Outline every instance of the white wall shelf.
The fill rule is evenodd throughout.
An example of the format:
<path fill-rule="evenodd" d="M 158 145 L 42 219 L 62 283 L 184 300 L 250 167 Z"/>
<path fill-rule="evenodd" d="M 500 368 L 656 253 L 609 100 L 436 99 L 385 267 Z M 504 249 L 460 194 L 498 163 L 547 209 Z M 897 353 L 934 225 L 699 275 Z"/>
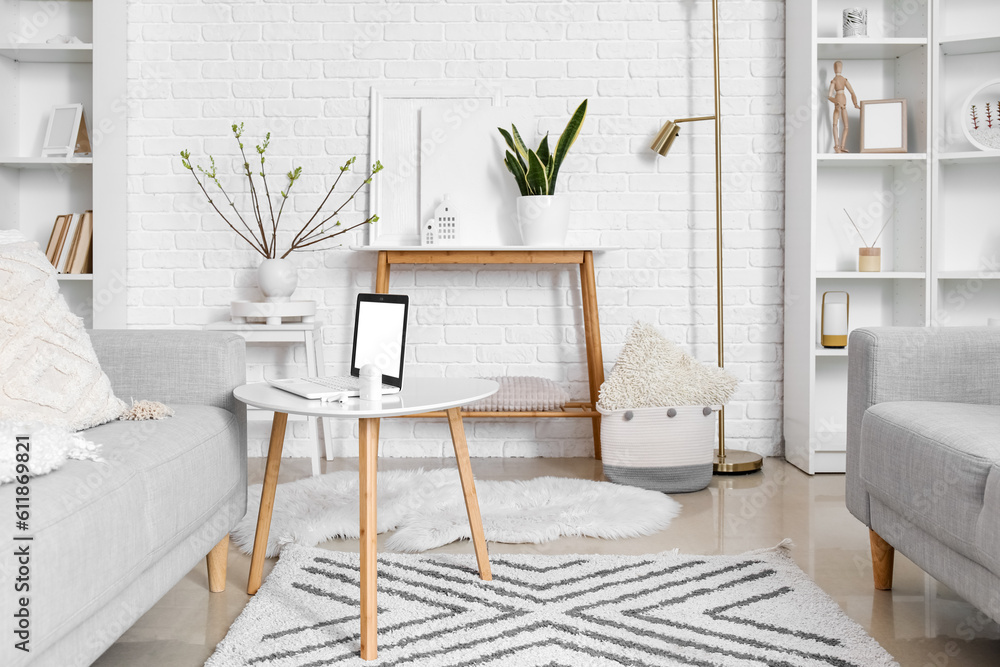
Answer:
<path fill-rule="evenodd" d="M 827 348 L 817 345 L 815 349 L 815 355 L 818 357 L 822 356 L 837 357 L 848 357 L 848 352 L 847 348 Z"/>
<path fill-rule="evenodd" d="M 0 229 L 14 229 L 46 248 L 56 216 L 93 210 L 92 274 L 58 275 L 60 291 L 72 311 L 81 317 L 89 328 L 124 328 L 126 323 L 126 256 L 127 118 L 122 101 L 127 99 L 126 16 L 127 0 L 49 0 L 45 3 L 1 0 L 0 5 L 0 200 L 4 208 Z M 53 106 L 82 103 L 94 151 L 93 157 L 56 158 L 42 157 L 42 143 Z M 67 45 L 46 43 L 58 35 L 74 35 L 85 43 Z"/>
<path fill-rule="evenodd" d="M 910 162 L 925 162 L 928 157 L 926 153 L 878 154 L 873 153 L 855 154 L 819 153 L 817 159 L 820 167 L 842 167 L 853 168 L 870 166 L 877 167 L 894 166 Z"/>
<path fill-rule="evenodd" d="M 866 60 L 896 58 L 907 54 L 927 45 L 927 38 L 889 38 L 875 39 L 853 38 L 819 38 L 817 42 L 818 58 L 823 59 L 848 60 Z"/>
<path fill-rule="evenodd" d="M 940 271 L 937 276 L 939 280 L 1000 280 L 1000 271 Z"/>
<path fill-rule="evenodd" d="M 817 272 L 816 278 L 820 280 L 833 279 L 840 280 L 844 279 L 851 280 L 884 280 L 907 279 L 922 279 L 926 278 L 926 273 L 922 272 L 912 272 L 894 271 L 872 272 L 844 271 L 837 271 L 833 272 Z"/>
<path fill-rule="evenodd" d="M 70 167 L 89 166 L 93 164 L 93 158 L 88 157 L 72 158 L 28 157 L 0 157 L 0 167 L 15 169 L 47 169 L 63 167 Z"/>
<path fill-rule="evenodd" d="M 1000 163 L 1000 151 L 957 151 L 951 152 L 941 153 L 935 156 L 935 159 L 944 165 L 953 164 L 992 163 Z"/>
<path fill-rule="evenodd" d="M 93 44 L 58 45 L 42 44 L 33 44 L 0 44 L 0 56 L 15 61 L 29 63 L 91 63 L 93 59 Z"/>
<path fill-rule="evenodd" d="M 1000 34 L 993 32 L 959 36 L 943 39 L 939 42 L 943 55 L 967 55 L 1000 51 Z"/>

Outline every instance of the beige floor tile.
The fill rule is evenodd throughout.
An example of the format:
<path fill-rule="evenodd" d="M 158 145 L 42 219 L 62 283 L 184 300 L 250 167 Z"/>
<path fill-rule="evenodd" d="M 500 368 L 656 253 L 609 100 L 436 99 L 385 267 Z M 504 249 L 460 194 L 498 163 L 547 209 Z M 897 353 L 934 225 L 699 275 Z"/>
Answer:
<path fill-rule="evenodd" d="M 541 545 L 490 544 L 491 553 L 604 553 L 645 554 L 679 548 L 683 553 L 730 554 L 773 546 L 786 538 L 793 540 L 793 559 L 856 621 L 864 627 L 905 667 L 983 667 L 1000 665 L 1000 631 L 994 623 L 983 623 L 981 614 L 907 560 L 897 554 L 893 592 L 873 591 L 866 528 L 844 508 L 844 475 L 807 476 L 782 460 L 768 459 L 763 474 L 715 479 L 707 490 L 674 496 L 684 508 L 668 529 L 652 536 L 616 541 L 582 538 L 565 538 Z M 245 592 L 250 559 L 234 547 L 230 550 L 226 592 L 209 594 L 204 564 L 197 566 L 113 645 L 96 663 L 100 667 L 136 666 L 191 667 L 204 663 L 249 599 Z M 526 479 L 547 475 L 601 479 L 601 464 L 589 459 L 473 459 L 476 479 Z M 380 469 L 452 467 L 454 462 L 443 459 L 381 459 Z M 283 462 L 280 482 L 309 476 L 309 461 L 294 459 Z M 333 540 L 320 546 L 331 550 L 358 551 L 357 540 Z M 472 553 L 471 545 L 467 541 L 439 548 L 438 553 Z M 264 459 L 252 459 L 250 467 L 251 482 L 261 481 Z M 339 460 L 328 464 L 326 470 L 357 469 L 356 460 Z M 265 566 L 265 577 L 274 563 L 269 560 Z"/>

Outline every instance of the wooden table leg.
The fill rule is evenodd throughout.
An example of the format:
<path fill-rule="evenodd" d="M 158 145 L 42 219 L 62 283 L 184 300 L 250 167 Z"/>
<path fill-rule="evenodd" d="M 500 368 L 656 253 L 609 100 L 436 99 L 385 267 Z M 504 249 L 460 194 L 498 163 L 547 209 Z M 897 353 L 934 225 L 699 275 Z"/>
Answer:
<path fill-rule="evenodd" d="M 376 418 L 360 418 L 359 423 L 360 540 L 360 552 L 361 570 L 360 574 L 361 646 L 361 657 L 364 661 L 377 659 L 377 460 L 378 438 L 380 421 Z"/>
<path fill-rule="evenodd" d="M 274 412 L 267 460 L 258 516 L 247 589 L 248 594 L 254 595 L 260 587 L 276 488 L 282 453 L 283 443 L 288 417 L 287 413 Z"/>
<path fill-rule="evenodd" d="M 582 301 L 591 403 L 594 409 L 594 416 L 592 422 L 594 443 L 595 459 L 601 460 L 600 415 L 596 410 L 600 387 L 604 381 L 603 358 L 599 322 L 595 275 L 592 251 L 586 251 L 580 265 Z"/>
<path fill-rule="evenodd" d="M 488 552 L 483 530 L 482 522 L 462 419 L 460 408 L 455 407 L 447 410 L 448 419 L 468 516 L 480 577 L 484 580 L 492 580 Z"/>
<path fill-rule="evenodd" d="M 386 251 L 379 251 L 378 254 L 375 293 L 388 293 L 389 286 L 390 268 L 388 261 L 388 255 Z"/>

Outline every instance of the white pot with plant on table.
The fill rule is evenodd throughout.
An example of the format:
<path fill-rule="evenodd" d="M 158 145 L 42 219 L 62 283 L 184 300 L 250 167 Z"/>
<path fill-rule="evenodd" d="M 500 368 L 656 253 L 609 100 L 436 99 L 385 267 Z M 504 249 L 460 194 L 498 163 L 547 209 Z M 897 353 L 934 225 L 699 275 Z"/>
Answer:
<path fill-rule="evenodd" d="M 554 194 L 560 168 L 570 148 L 580 133 L 586 114 L 588 100 L 584 100 L 575 111 L 559 139 L 554 150 L 550 150 L 548 133 L 541 141 L 536 149 L 528 149 L 515 126 L 511 125 L 511 132 L 498 128 L 510 150 L 506 152 L 504 163 L 515 179 L 521 194 L 517 201 L 518 228 L 523 242 L 527 246 L 563 245 L 567 234 L 571 206 L 569 196 Z"/>

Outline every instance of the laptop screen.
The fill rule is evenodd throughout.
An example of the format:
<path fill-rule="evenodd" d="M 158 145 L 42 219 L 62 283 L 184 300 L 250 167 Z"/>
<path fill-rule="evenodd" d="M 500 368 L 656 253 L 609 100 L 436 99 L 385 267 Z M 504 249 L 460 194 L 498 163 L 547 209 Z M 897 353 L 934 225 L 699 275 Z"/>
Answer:
<path fill-rule="evenodd" d="M 408 297 L 401 295 L 371 294 L 362 294 L 358 297 L 351 368 L 352 375 L 358 376 L 360 367 L 370 363 L 375 365 L 382 371 L 384 383 L 401 387 Z"/>

